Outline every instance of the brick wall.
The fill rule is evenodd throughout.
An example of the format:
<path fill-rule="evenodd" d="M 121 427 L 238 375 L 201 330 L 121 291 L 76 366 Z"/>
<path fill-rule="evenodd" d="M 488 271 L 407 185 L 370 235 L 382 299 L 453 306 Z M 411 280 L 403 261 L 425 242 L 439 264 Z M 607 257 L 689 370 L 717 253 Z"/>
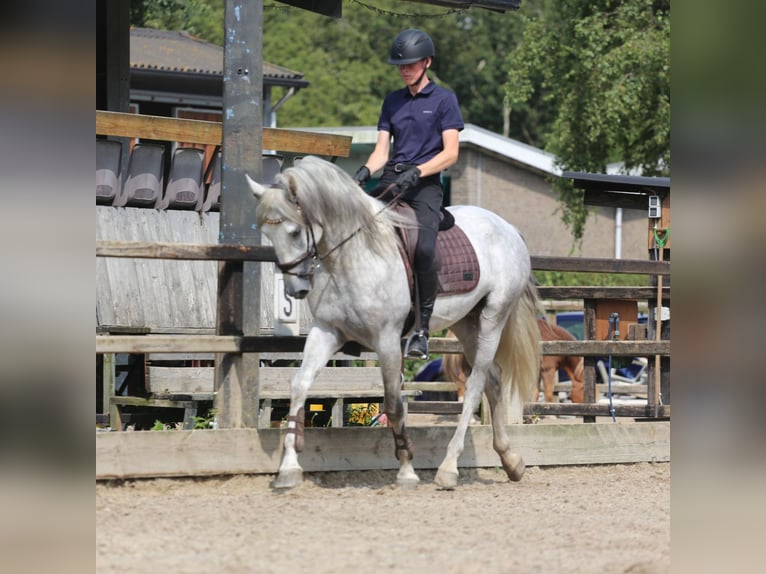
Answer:
<path fill-rule="evenodd" d="M 517 227 L 524 236 L 533 255 L 577 256 L 614 258 L 615 240 L 615 209 L 591 207 L 582 248 L 572 253 L 572 236 L 561 220 L 558 201 L 544 175 L 481 151 L 474 147 L 462 146 L 459 161 L 451 170 L 451 194 L 452 204 L 469 204 L 478 205 L 495 212 Z M 645 210 L 623 210 L 622 239 L 622 259 L 647 259 L 647 219 Z"/>

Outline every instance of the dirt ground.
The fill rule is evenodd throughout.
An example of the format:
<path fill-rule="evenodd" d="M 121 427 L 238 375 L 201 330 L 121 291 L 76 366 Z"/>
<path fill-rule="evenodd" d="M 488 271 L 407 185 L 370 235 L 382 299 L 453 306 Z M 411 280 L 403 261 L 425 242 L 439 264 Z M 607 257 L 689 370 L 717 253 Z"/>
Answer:
<path fill-rule="evenodd" d="M 195 479 L 154 479 L 96 484 L 96 571 L 100 574 L 224 572 L 322 574 L 399 572 L 460 574 L 469 573 L 661 573 L 670 572 L 670 463 L 642 463 L 638 464 L 567 467 L 530 467 L 521 482 L 511 484 L 499 469 L 462 469 L 459 487 L 452 491 L 439 490 L 433 482 L 435 471 L 420 471 L 421 484 L 415 489 L 395 488 L 395 471 L 307 473 L 302 487 L 282 493 L 271 490 L 272 475 Z"/>

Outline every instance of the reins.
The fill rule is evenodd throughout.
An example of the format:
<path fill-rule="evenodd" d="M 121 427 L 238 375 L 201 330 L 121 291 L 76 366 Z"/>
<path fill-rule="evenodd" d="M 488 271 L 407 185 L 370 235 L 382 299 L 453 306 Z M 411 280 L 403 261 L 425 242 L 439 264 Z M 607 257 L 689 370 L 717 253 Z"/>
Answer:
<path fill-rule="evenodd" d="M 301 209 L 300 205 L 297 205 L 297 209 L 301 212 L 301 216 L 306 230 L 306 240 L 307 246 L 311 246 L 306 252 L 294 260 L 285 264 L 277 263 L 277 266 L 283 274 L 292 275 L 299 277 L 311 277 L 313 274 L 313 264 L 310 272 L 306 273 L 295 273 L 290 270 L 310 258 L 321 261 L 340 248 L 362 230 L 362 226 L 359 227 L 322 255 L 319 255 L 315 237 L 312 225 L 305 213 Z M 394 195 L 390 201 L 383 206 L 373 217 L 376 217 L 388 208 L 400 197 L 401 193 Z M 374 198 L 379 199 L 384 196 L 395 187 L 399 187 L 394 183 L 392 183 Z"/>

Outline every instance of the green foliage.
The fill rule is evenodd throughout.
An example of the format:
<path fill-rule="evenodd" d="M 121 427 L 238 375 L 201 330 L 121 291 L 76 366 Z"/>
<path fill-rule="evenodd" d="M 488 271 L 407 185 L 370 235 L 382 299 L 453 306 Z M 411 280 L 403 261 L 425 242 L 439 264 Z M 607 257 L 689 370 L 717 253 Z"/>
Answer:
<path fill-rule="evenodd" d="M 215 418 L 217 414 L 217 409 L 211 408 L 205 414 L 198 416 L 194 416 L 194 430 L 203 430 L 212 428 Z"/>
<path fill-rule="evenodd" d="M 621 274 L 597 273 L 575 272 L 543 271 L 535 271 L 534 275 L 540 285 L 545 286 L 599 286 L 603 287 L 614 286 L 643 286 L 650 285 L 649 277 L 645 275 Z"/>
<path fill-rule="evenodd" d="M 224 0 L 131 0 L 130 17 L 131 25 L 158 29 L 186 31 L 190 34 L 219 45 L 223 44 Z"/>
<path fill-rule="evenodd" d="M 153 431 L 159 431 L 168 430 L 171 428 L 170 427 L 161 421 L 156 419 L 153 425 L 150 430 Z"/>
<path fill-rule="evenodd" d="M 635 0 L 567 0 L 557 3 L 557 10 L 548 10 L 540 17 L 526 19 L 522 44 L 510 55 L 507 92 L 512 104 L 527 103 L 532 97 L 540 97 L 555 109 L 555 116 L 545 135 L 545 149 L 556 155 L 562 169 L 603 173 L 610 162 L 624 162 L 624 172 L 637 170 L 646 175 L 670 175 L 670 116 L 669 1 Z M 587 211 L 582 203 L 582 191 L 573 189 L 568 182 L 556 182 L 563 206 L 563 219 L 578 241 L 582 239 Z"/>

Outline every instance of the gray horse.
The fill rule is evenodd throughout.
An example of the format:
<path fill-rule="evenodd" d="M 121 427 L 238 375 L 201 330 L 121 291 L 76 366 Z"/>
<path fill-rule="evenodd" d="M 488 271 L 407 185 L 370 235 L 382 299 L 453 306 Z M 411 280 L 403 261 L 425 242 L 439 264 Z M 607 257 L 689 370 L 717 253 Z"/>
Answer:
<path fill-rule="evenodd" d="M 413 449 L 407 434 L 401 393 L 402 331 L 411 309 L 410 289 L 405 264 L 397 246 L 396 226 L 412 225 L 378 200 L 365 194 L 349 175 L 331 162 L 309 156 L 276 177 L 274 186 L 267 188 L 246 177 L 259 203 L 256 216 L 262 232 L 273 244 L 288 294 L 298 299 L 307 298 L 313 319 L 304 347 L 303 364 L 291 383 L 291 401 L 282 459 L 275 488 L 291 488 L 303 482 L 298 455 L 303 446 L 303 409 L 307 393 L 317 373 L 346 342 L 354 341 L 378 354 L 384 385 L 384 408 L 394 435 L 396 456 L 400 464 L 396 483 L 403 485 L 417 484 L 419 479 L 412 465 Z M 465 432 L 484 391 L 488 399 L 492 415 L 493 445 L 510 480 L 520 480 L 526 467 L 520 455 L 511 451 L 505 423 L 521 421 L 523 404 L 536 394 L 540 364 L 536 290 L 532 279 L 529 254 L 519 231 L 495 214 L 475 206 L 456 206 L 449 209 L 474 248 L 481 269 L 477 286 L 468 292 L 438 296 L 431 321 L 432 331 L 450 327 L 462 344 L 473 371 L 467 381 L 462 415 L 434 480 L 440 487 L 452 489 L 458 484 L 458 459 L 464 448 Z"/>

